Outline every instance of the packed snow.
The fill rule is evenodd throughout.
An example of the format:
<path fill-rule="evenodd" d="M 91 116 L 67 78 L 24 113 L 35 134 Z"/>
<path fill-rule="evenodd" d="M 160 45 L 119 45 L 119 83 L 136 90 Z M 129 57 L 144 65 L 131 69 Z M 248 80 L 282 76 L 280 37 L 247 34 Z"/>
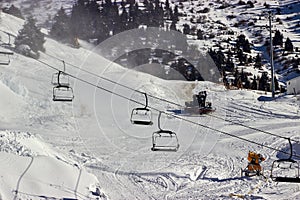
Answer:
<path fill-rule="evenodd" d="M 150 75 L 124 68 L 100 56 L 96 50 L 84 48 L 75 49 L 47 38 L 45 43 L 46 53 L 42 53 L 39 61 L 16 54 L 12 55 L 10 66 L 0 66 L 0 109 L 0 145 L 0 199 L 100 199 L 228 199 L 235 198 L 258 199 L 295 199 L 300 198 L 299 184 L 274 182 L 269 178 L 272 161 L 286 156 L 276 151 L 223 134 L 228 133 L 261 144 L 285 151 L 289 150 L 288 141 L 234 123 L 238 123 L 285 137 L 289 137 L 296 141 L 300 141 L 299 126 L 299 97 L 291 95 L 281 96 L 272 101 L 257 101 L 261 96 L 272 96 L 261 91 L 241 90 L 226 90 L 221 84 L 206 82 L 166 81 Z M 208 92 L 208 99 L 217 110 L 211 115 L 193 116 L 189 117 L 183 116 L 181 121 L 177 116 L 162 115 L 161 126 L 165 129 L 176 132 L 180 146 L 178 152 L 154 152 L 150 150 L 152 145 L 152 133 L 158 130 L 158 112 L 153 110 L 153 125 L 148 127 L 130 124 L 131 109 L 142 106 L 128 100 L 132 99 L 143 104 L 144 96 L 129 89 L 92 75 L 86 71 L 93 73 L 126 86 L 181 105 L 186 101 L 190 101 L 193 94 L 204 89 Z M 59 69 L 63 67 L 61 60 L 66 61 L 66 71 L 79 79 L 70 79 L 75 97 L 73 102 L 53 102 L 51 79 L 55 70 L 40 62 L 41 61 Z M 266 178 L 259 177 L 241 177 L 241 169 L 247 166 L 247 151 L 257 151 L 267 158 L 262 164 Z M 16 35 L 22 21 L 2 13 L 0 23 L 11 25 L 4 30 Z M 171 104 L 149 97 L 149 105 L 159 110 L 165 111 L 170 108 L 179 108 Z M 300 154 L 300 142 L 293 142 L 295 154 Z M 199 126 L 186 120 L 204 125 Z"/>

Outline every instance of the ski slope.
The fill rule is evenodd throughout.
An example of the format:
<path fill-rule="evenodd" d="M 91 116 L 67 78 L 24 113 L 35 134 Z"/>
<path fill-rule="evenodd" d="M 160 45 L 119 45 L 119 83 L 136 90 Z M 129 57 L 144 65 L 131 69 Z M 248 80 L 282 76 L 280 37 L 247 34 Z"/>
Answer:
<path fill-rule="evenodd" d="M 0 199 L 38 199 L 45 198 L 60 199 L 64 198 L 93 199 L 99 198 L 104 199 L 228 199 L 242 197 L 250 199 L 295 199 L 300 198 L 299 184 L 273 182 L 270 178 L 266 180 L 258 177 L 248 178 L 240 177 L 240 169 L 247 166 L 247 154 L 249 150 L 259 152 L 267 158 L 262 164 L 265 175 L 269 178 L 272 161 L 285 156 L 273 150 L 223 134 L 228 133 L 281 150 L 285 150 L 289 147 L 286 140 L 234 124 L 234 122 L 253 127 L 299 141 L 299 96 L 282 96 L 273 101 L 258 101 L 257 99 L 266 94 L 255 91 L 239 90 L 228 91 L 221 85 L 209 82 L 166 81 L 147 74 L 127 69 L 115 64 L 99 55 L 96 49 L 72 48 L 47 38 L 45 43 L 46 53 L 42 53 L 39 61 L 16 54 L 12 55 L 10 66 L 0 66 L 0 130 L 1 140 Z M 178 152 L 151 152 L 152 143 L 151 138 L 153 132 L 158 130 L 157 120 L 158 112 L 153 110 L 153 125 L 147 127 L 130 124 L 130 115 L 133 108 L 143 106 L 128 100 L 128 98 L 143 104 L 145 97 L 131 88 L 182 105 L 191 99 L 192 94 L 202 90 L 208 90 L 208 99 L 216 109 L 213 115 L 229 120 L 229 122 L 211 116 L 187 117 L 182 120 L 162 114 L 161 127 L 177 133 L 180 146 Z M 52 102 L 52 74 L 56 72 L 52 67 L 62 70 L 63 65 L 61 59 L 66 62 L 66 72 L 74 76 L 71 81 L 75 97 L 73 103 Z M 15 34 L 21 21 L 1 13 L 1 23 L 11 25 L 5 29 Z M 153 98 L 149 98 L 149 105 L 158 110 L 165 111 L 176 106 Z M 300 155 L 300 142 L 294 144 L 294 151 Z M 117 82 L 130 88 L 114 84 L 100 77 Z M 96 188 L 100 189 L 101 193 L 100 197 L 96 195 Z M 97 74 L 95 76 L 85 71 Z M 201 126 L 193 124 L 198 122 Z"/>

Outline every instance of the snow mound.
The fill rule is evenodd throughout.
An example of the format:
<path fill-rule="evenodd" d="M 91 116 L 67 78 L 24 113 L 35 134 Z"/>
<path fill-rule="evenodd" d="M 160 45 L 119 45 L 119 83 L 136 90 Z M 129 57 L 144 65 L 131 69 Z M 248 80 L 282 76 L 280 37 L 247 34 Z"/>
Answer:
<path fill-rule="evenodd" d="M 14 78 L 16 77 L 13 77 L 6 73 L 5 75 L 0 76 L 0 81 L 6 86 L 14 93 L 23 97 L 25 97 L 27 95 L 28 91 L 19 81 Z"/>
<path fill-rule="evenodd" d="M 97 178 L 93 175 L 87 172 L 84 168 L 80 168 L 75 162 L 65 158 L 34 135 L 28 132 L 8 131 L 0 131 L 0 158 L 1 164 L 0 175 L 0 199 L 37 199 L 46 198 L 59 199 L 64 198 L 87 199 L 94 199 L 98 198 L 105 199 L 105 195 L 100 191 Z"/>
<path fill-rule="evenodd" d="M 12 131 L 5 130 L 7 131 L 1 131 L 0 134 L 0 152 L 4 152 L 11 153 L 21 156 L 26 156 L 30 157 L 37 156 L 42 156 L 40 155 L 46 156 L 57 157 L 57 153 L 46 144 L 34 135 L 28 132 L 24 132 Z"/>

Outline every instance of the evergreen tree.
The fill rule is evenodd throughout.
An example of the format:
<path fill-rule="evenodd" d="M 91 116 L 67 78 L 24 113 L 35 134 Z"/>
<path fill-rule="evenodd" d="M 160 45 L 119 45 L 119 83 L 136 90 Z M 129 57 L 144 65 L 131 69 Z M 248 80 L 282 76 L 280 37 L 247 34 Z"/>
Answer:
<path fill-rule="evenodd" d="M 174 21 L 178 22 L 179 20 L 179 15 L 178 6 L 176 5 L 174 9 L 174 11 L 172 17 L 172 21 Z"/>
<path fill-rule="evenodd" d="M 23 27 L 19 32 L 17 38 L 16 36 L 15 43 L 16 49 L 20 51 L 21 46 L 24 45 L 28 46 L 30 49 L 32 51 L 38 55 L 38 51 L 45 51 L 44 46 L 43 48 L 44 41 L 45 43 L 44 35 L 36 25 L 36 20 L 32 17 L 30 16 L 26 21 Z M 20 53 L 28 54 L 28 52 L 22 52 Z"/>
<path fill-rule="evenodd" d="M 197 32 L 197 39 L 199 40 L 203 40 L 204 38 L 204 32 L 200 29 L 198 29 Z"/>
<path fill-rule="evenodd" d="M 258 89 L 264 91 L 269 90 L 268 85 L 268 77 L 266 72 L 264 72 L 259 80 L 259 84 Z"/>
<path fill-rule="evenodd" d="M 155 8 L 152 14 L 153 16 L 153 26 L 158 27 L 163 27 L 164 25 L 164 11 L 162 7 L 161 8 L 159 0 L 156 0 L 155 3 Z"/>
<path fill-rule="evenodd" d="M 245 80 L 245 84 L 244 87 L 245 89 L 249 89 L 251 86 L 251 84 L 248 78 Z"/>
<path fill-rule="evenodd" d="M 169 0 L 166 0 L 165 3 L 165 10 L 168 10 L 170 7 Z"/>
<path fill-rule="evenodd" d="M 120 28 L 120 32 L 127 30 L 128 15 L 125 5 L 123 4 L 122 8 L 122 12 L 120 16 L 120 26 L 119 24 Z"/>
<path fill-rule="evenodd" d="M 23 14 L 22 16 L 21 10 L 13 5 L 10 5 L 12 6 L 3 9 L 3 13 L 4 12 L 8 14 L 12 15 L 21 19 L 24 19 Z"/>
<path fill-rule="evenodd" d="M 238 49 L 237 52 L 237 56 L 239 60 L 240 64 L 244 64 L 245 60 L 246 60 L 246 56 L 244 54 L 242 49 Z"/>
<path fill-rule="evenodd" d="M 274 76 L 275 89 L 277 92 L 280 88 L 279 89 L 279 84 L 278 80 L 276 76 Z"/>
<path fill-rule="evenodd" d="M 286 39 L 284 50 L 289 52 L 293 52 L 293 47 L 294 49 L 292 42 L 289 37 Z"/>
<path fill-rule="evenodd" d="M 187 34 L 185 35 L 190 34 L 190 26 L 188 24 L 184 24 L 183 27 L 184 27 L 183 30 L 183 34 Z"/>
<path fill-rule="evenodd" d="M 247 1 L 247 5 L 251 8 L 254 8 L 254 3 L 251 1 Z"/>
<path fill-rule="evenodd" d="M 251 84 L 251 89 L 253 90 L 257 90 L 258 89 L 257 86 L 257 80 L 255 75 L 254 74 L 253 80 Z"/>
<path fill-rule="evenodd" d="M 261 68 L 262 64 L 262 59 L 259 53 L 258 53 L 256 57 L 255 56 L 255 61 L 254 68 L 259 68 L 257 69 Z"/>
<path fill-rule="evenodd" d="M 234 71 L 234 64 L 231 57 L 228 55 L 225 65 L 225 69 L 223 70 L 227 71 L 232 72 Z"/>
<path fill-rule="evenodd" d="M 171 26 L 170 24 L 170 29 L 173 30 L 177 30 L 176 25 L 176 21 L 172 21 Z"/>
<path fill-rule="evenodd" d="M 132 20 L 131 23 L 133 28 L 139 28 L 137 27 L 141 24 L 141 20 L 142 12 L 140 11 L 137 3 L 135 3 L 132 9 L 133 9 L 133 11 L 131 15 L 129 16 L 132 16 Z"/>
<path fill-rule="evenodd" d="M 276 46 L 277 45 L 282 46 L 283 44 L 283 36 L 278 29 L 277 31 L 276 29 L 275 36 L 273 38 L 273 45 Z"/>
<path fill-rule="evenodd" d="M 251 49 L 250 44 L 248 40 L 249 39 L 246 39 L 243 45 L 243 51 L 249 53 L 251 53 Z"/>
<path fill-rule="evenodd" d="M 86 30 L 88 30 L 87 17 L 87 11 L 85 7 L 86 1 L 87 0 L 79 0 L 73 5 L 71 13 L 70 26 L 71 31 L 75 38 L 79 38 L 88 39 L 86 36 Z"/>
<path fill-rule="evenodd" d="M 70 42 L 72 37 L 71 38 L 70 24 L 70 20 L 66 13 L 64 8 L 62 6 L 61 8 L 58 12 L 54 18 L 54 23 L 50 31 L 50 36 L 51 36 L 56 39 L 68 42 Z"/>
<path fill-rule="evenodd" d="M 250 44 L 248 40 L 249 39 L 246 39 L 245 35 L 242 34 L 238 36 L 237 41 L 237 48 L 240 48 L 241 47 L 245 53 L 246 52 L 251 53 L 251 49 Z"/>

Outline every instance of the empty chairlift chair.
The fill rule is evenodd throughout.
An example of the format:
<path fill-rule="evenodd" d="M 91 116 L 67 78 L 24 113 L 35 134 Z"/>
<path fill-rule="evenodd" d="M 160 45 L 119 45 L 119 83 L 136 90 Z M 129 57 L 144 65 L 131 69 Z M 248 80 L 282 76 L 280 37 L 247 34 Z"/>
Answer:
<path fill-rule="evenodd" d="M 130 120 L 132 124 L 141 125 L 151 125 L 153 124 L 152 119 L 152 113 L 150 109 L 146 107 L 148 107 L 148 100 L 147 95 L 148 94 L 144 93 L 145 97 L 145 102 L 146 100 L 145 107 L 134 108 L 131 113 L 131 117 Z"/>
<path fill-rule="evenodd" d="M 72 101 L 74 98 L 73 89 L 68 85 L 61 84 L 60 81 L 61 74 L 65 72 L 58 71 L 58 81 L 57 85 L 53 88 L 53 101 Z"/>
<path fill-rule="evenodd" d="M 289 158 L 276 160 L 272 163 L 271 171 L 271 175 L 270 176 L 273 181 L 280 182 L 287 182 L 300 183 L 299 170 L 299 163 L 296 161 L 292 159 L 293 153 L 292 144 L 289 137 L 288 139 L 290 147 L 290 153 Z"/>
<path fill-rule="evenodd" d="M 10 55 L 13 55 L 13 52 L 8 52 L 0 51 L 0 65 L 9 65 L 10 63 Z"/>
<path fill-rule="evenodd" d="M 172 151 L 176 152 L 179 148 L 179 144 L 177 136 L 175 132 L 169 130 L 165 130 L 161 129 L 160 124 L 161 113 L 160 111 L 158 118 L 158 126 L 159 130 L 153 133 L 152 136 L 152 146 L 151 150 L 154 151 Z"/>

